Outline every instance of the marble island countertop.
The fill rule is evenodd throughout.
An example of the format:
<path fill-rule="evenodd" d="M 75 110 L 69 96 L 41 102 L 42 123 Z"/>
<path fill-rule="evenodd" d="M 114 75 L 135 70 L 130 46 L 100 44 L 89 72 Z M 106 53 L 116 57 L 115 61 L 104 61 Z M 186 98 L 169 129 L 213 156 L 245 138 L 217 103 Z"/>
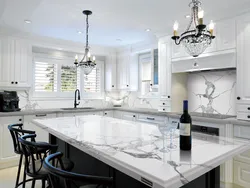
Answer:
<path fill-rule="evenodd" d="M 162 129 L 156 125 L 129 121 L 100 116 L 89 115 L 87 116 L 80 116 L 33 120 L 33 123 L 73 146 L 94 157 L 107 164 L 140 181 L 142 177 L 153 183 L 154 188 L 180 187 L 199 177 L 209 171 L 235 156 L 236 155 L 250 149 L 250 142 L 245 140 L 233 139 L 228 138 L 204 135 L 199 133 L 193 133 L 192 152 L 184 152 L 179 150 L 178 133 L 176 130 L 174 144 L 178 147 L 168 152 L 161 150 L 170 143 L 168 139 L 163 139 Z"/>

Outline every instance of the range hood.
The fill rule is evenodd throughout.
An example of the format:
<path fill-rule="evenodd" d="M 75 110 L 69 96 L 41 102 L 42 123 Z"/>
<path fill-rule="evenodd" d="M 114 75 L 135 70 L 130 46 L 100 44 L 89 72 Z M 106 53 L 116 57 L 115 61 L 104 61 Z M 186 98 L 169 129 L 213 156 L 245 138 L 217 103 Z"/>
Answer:
<path fill-rule="evenodd" d="M 172 73 L 192 72 L 199 71 L 212 70 L 229 69 L 236 68 L 236 53 L 235 48 L 231 50 L 224 51 L 218 52 L 213 52 L 211 55 L 210 53 L 204 54 L 197 58 L 190 57 L 175 59 L 172 60 Z"/>

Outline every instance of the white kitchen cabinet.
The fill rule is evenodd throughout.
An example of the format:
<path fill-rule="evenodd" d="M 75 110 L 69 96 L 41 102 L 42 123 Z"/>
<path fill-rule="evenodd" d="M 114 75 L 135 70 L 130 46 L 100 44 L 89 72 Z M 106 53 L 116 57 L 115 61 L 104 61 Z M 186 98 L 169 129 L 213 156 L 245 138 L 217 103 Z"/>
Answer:
<path fill-rule="evenodd" d="M 114 117 L 114 112 L 112 111 L 104 111 L 103 114 L 103 116 L 110 117 Z"/>
<path fill-rule="evenodd" d="M 0 169 L 9 167 L 14 166 L 18 164 L 19 157 L 14 151 L 12 138 L 7 126 L 11 124 L 22 123 L 22 116 L 11 116 L 9 117 L 0 117 Z"/>
<path fill-rule="evenodd" d="M 133 91 L 137 91 L 138 89 L 138 67 L 139 65 L 138 60 L 138 56 L 127 51 L 125 52 L 118 53 L 117 60 L 117 79 L 118 81 L 117 88 L 123 90 Z"/>
<path fill-rule="evenodd" d="M 234 161 L 234 183 L 240 186 L 245 187 L 245 188 L 250 187 L 250 164 L 243 163 L 238 161 Z"/>
<path fill-rule="evenodd" d="M 135 113 L 126 112 L 122 112 L 122 117 L 120 117 L 124 120 L 135 121 L 137 120 L 137 114 Z"/>
<path fill-rule="evenodd" d="M 0 37 L 0 50 L 1 54 L 0 59 L 0 86 L 3 88 L 17 89 L 20 88 L 26 88 L 30 87 L 31 84 L 29 80 L 30 75 L 32 71 L 32 48 L 30 44 L 25 40 L 21 39 L 17 39 L 9 37 Z"/>
<path fill-rule="evenodd" d="M 247 110 L 238 111 L 237 118 L 240 119 L 249 119 L 250 121 L 250 116 L 245 116 L 240 113 L 245 113 L 249 113 L 248 107 L 249 109 L 250 107 L 250 86 L 248 83 L 250 79 L 250 73 L 249 75 L 250 67 L 250 55 L 249 51 L 250 47 L 250 14 L 246 15 L 242 16 L 237 19 L 237 109 L 243 109 L 238 106 L 241 105 L 248 105 L 248 106 Z"/>
<path fill-rule="evenodd" d="M 49 135 L 47 131 L 45 130 L 44 130 L 31 122 L 33 121 L 31 120 L 38 119 L 55 118 L 56 116 L 56 114 L 38 114 L 36 115 L 25 115 L 24 118 L 24 129 L 35 131 L 37 136 L 36 137 L 36 141 L 50 142 L 49 141 Z"/>
<path fill-rule="evenodd" d="M 166 117 L 162 116 L 158 116 L 147 114 L 139 114 L 137 120 L 138 121 L 147 123 L 156 124 L 166 124 L 168 119 Z"/>
<path fill-rule="evenodd" d="M 216 50 L 219 51 L 231 49 L 235 49 L 236 47 L 236 23 L 235 19 L 228 19 L 230 20 L 225 20 L 221 22 L 216 23 L 215 32 L 216 40 L 215 38 L 216 44 Z"/>
<path fill-rule="evenodd" d="M 114 53 L 110 54 L 106 59 L 105 64 L 105 90 L 108 91 L 116 90 L 117 89 L 117 85 L 116 70 L 117 66 L 116 65 L 116 53 Z"/>
<path fill-rule="evenodd" d="M 122 119 L 122 112 L 120 111 L 115 110 L 113 113 L 113 117 L 118 119 Z"/>
<path fill-rule="evenodd" d="M 161 108 L 166 110 L 166 112 L 171 111 L 171 97 L 172 79 L 171 60 L 171 44 L 172 42 L 170 36 L 168 36 L 166 37 L 160 38 L 158 43 L 159 57 L 159 88 L 160 96 L 163 102 L 162 101 L 162 105 L 164 102 L 169 108 Z"/>

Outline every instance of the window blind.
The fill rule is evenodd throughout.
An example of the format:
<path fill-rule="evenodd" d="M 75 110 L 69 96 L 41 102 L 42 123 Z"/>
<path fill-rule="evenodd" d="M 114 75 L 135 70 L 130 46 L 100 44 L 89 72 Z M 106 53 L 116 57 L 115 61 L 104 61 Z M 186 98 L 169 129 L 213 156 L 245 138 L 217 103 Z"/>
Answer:
<path fill-rule="evenodd" d="M 43 62 L 35 62 L 35 71 L 34 69 L 35 75 L 34 73 L 35 79 L 35 91 L 38 92 L 57 92 L 57 65 Z"/>
<path fill-rule="evenodd" d="M 97 67 L 92 70 L 92 72 L 88 75 L 84 75 L 84 92 L 95 93 L 101 92 L 101 71 L 99 67 Z"/>
<path fill-rule="evenodd" d="M 76 90 L 80 84 L 79 81 L 80 81 L 79 76 L 77 69 L 73 64 L 72 66 L 66 65 L 62 65 L 61 68 L 61 76 L 60 80 L 61 82 L 61 86 L 60 90 L 63 92 L 71 92 Z"/>

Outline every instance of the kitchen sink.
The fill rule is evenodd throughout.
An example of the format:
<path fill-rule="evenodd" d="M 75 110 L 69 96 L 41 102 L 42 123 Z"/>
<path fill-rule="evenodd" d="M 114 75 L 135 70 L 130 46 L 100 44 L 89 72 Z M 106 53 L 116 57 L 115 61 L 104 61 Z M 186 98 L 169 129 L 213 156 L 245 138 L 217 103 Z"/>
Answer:
<path fill-rule="evenodd" d="M 94 109 L 96 108 L 88 107 L 84 107 L 80 108 L 60 108 L 63 110 L 70 110 L 68 111 L 73 110 L 89 110 Z"/>

